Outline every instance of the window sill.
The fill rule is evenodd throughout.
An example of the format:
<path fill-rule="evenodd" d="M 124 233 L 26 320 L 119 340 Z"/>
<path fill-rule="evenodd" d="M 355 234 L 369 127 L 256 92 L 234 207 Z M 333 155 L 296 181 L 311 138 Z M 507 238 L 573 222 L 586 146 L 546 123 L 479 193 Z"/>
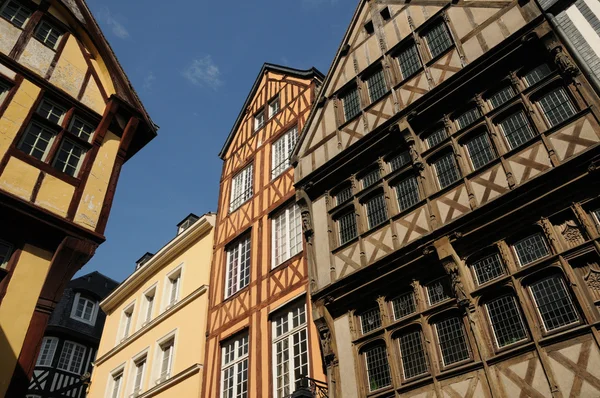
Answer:
<path fill-rule="evenodd" d="M 422 385 L 432 383 L 433 379 L 432 375 L 428 372 L 427 373 L 411 378 L 407 380 L 402 380 L 401 387 L 396 390 L 400 393 L 402 393 L 408 390 L 410 390 Z"/>
<path fill-rule="evenodd" d="M 269 273 L 271 273 L 282 270 L 284 268 L 288 267 L 289 265 L 303 256 L 303 250 L 300 250 L 298 253 L 276 265 L 271 267 Z"/>
<path fill-rule="evenodd" d="M 579 335 L 584 334 L 589 331 L 592 325 L 582 324 L 581 320 L 576 323 L 569 325 L 564 326 L 560 328 L 550 332 L 546 332 L 541 330 L 543 337 L 539 339 L 538 343 L 542 346 L 546 346 L 554 343 L 560 340 L 562 341 L 567 337 L 574 337 L 575 335 Z M 544 328 L 543 327 L 540 323 L 540 328 Z"/>
<path fill-rule="evenodd" d="M 455 363 L 447 366 L 441 365 L 442 369 L 438 374 L 438 378 L 448 378 L 453 376 L 459 373 L 464 373 L 479 367 L 482 367 L 483 365 L 481 361 L 475 361 L 471 358 Z"/>
<path fill-rule="evenodd" d="M 348 247 L 358 242 L 359 238 L 360 235 L 357 235 L 352 239 L 340 245 L 332 251 L 333 256 L 334 255 Z"/>
<path fill-rule="evenodd" d="M 389 392 L 393 391 L 393 387 L 390 383 L 390 385 L 383 387 L 373 391 L 368 391 L 366 395 L 367 397 L 372 398 L 376 398 L 381 397 L 388 396 Z"/>
<path fill-rule="evenodd" d="M 487 365 L 491 365 L 500 362 L 508 358 L 508 357 L 512 357 L 528 351 L 532 351 L 535 347 L 535 343 L 529 338 L 527 339 L 513 344 L 509 347 L 507 347 L 500 349 L 495 348 L 495 355 L 486 360 Z"/>

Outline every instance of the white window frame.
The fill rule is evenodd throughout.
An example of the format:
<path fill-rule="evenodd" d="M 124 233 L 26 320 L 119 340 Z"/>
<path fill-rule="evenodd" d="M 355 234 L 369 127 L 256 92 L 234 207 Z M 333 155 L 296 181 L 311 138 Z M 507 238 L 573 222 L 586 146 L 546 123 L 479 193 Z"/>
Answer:
<path fill-rule="evenodd" d="M 144 390 L 146 374 L 147 374 L 148 362 L 148 356 L 149 348 L 146 348 L 140 353 L 134 356 L 131 361 L 132 365 L 130 371 L 130 386 L 129 391 L 130 397 L 135 397 L 142 394 Z M 139 390 L 136 391 L 137 372 L 138 372 L 139 366 L 138 364 L 143 361 L 141 378 Z"/>
<path fill-rule="evenodd" d="M 281 96 L 277 95 L 268 103 L 268 117 L 269 119 L 281 111 L 280 97 Z M 276 106 L 272 105 L 276 104 Z"/>
<path fill-rule="evenodd" d="M 241 256 L 243 252 L 244 242 L 248 239 L 250 247 L 249 263 L 247 267 L 250 275 L 252 264 L 252 244 L 251 233 L 243 235 L 233 242 L 233 244 L 226 248 L 226 263 L 225 286 L 224 298 L 226 299 L 232 296 L 249 285 L 249 283 L 242 285 L 241 274 L 242 276 L 242 267 Z M 231 259 L 233 250 L 236 245 L 237 247 L 239 264 L 237 265 L 236 286 L 230 286 L 230 281 L 228 277 L 232 266 L 232 261 Z M 231 294 L 228 293 L 231 289 Z"/>
<path fill-rule="evenodd" d="M 55 337 L 43 337 L 42 343 L 40 351 L 36 362 L 36 366 L 45 367 L 51 367 L 56 351 L 59 339 Z M 51 344 L 48 350 L 48 354 L 45 361 L 42 363 L 42 356 L 45 348 L 47 344 Z"/>
<path fill-rule="evenodd" d="M 255 114 L 253 118 L 254 122 L 254 129 L 253 131 L 255 132 L 259 130 L 263 127 L 264 127 L 266 123 L 265 111 L 263 108 L 261 111 Z M 260 121 L 260 117 L 262 114 L 262 122 Z"/>
<path fill-rule="evenodd" d="M 123 363 L 109 373 L 108 378 L 106 385 L 106 389 L 105 398 L 117 398 L 121 397 L 123 389 L 124 379 L 125 364 Z M 115 396 L 114 390 L 117 379 L 118 376 L 119 382 L 117 393 Z"/>
<path fill-rule="evenodd" d="M 69 340 L 64 340 L 61 349 L 61 351 L 57 365 L 57 369 L 65 371 L 74 374 L 80 375 L 83 367 L 86 360 L 87 347 L 83 345 Z M 76 350 L 75 351 L 76 346 L 83 349 L 83 354 L 81 362 L 78 369 L 75 371 L 71 371 L 70 368 L 73 361 Z M 73 349 L 69 356 L 68 362 L 67 363 L 66 368 L 60 367 L 60 359 L 65 348 L 67 344 L 73 344 Z"/>
<path fill-rule="evenodd" d="M 176 356 L 177 330 L 177 328 L 157 341 L 155 350 L 156 352 L 153 370 L 154 379 L 155 384 L 159 384 L 173 377 L 174 375 L 173 370 Z M 163 377 L 162 366 L 164 359 L 164 354 L 163 347 L 172 342 L 171 354 L 167 372 Z"/>
<path fill-rule="evenodd" d="M 45 19 L 42 19 L 34 31 L 33 38 L 34 38 L 47 47 L 55 51 L 59 46 L 64 35 L 64 32 L 54 24 Z M 41 28 L 43 24 L 47 24 L 50 28 L 49 33 L 53 31 L 56 32 L 58 37 L 55 44 L 51 46 L 48 40 L 49 35 L 46 35 L 43 40 L 38 37 L 38 32 Z"/>
<path fill-rule="evenodd" d="M 49 122 L 51 123 L 56 123 L 48 118 L 48 115 L 44 115 L 42 112 L 42 107 L 44 103 L 48 103 L 49 104 L 54 108 L 61 110 L 62 112 L 61 116 L 59 118 L 58 122 L 56 122 L 57 125 L 61 126 L 67 113 L 68 112 L 66 108 L 56 102 L 52 100 L 47 98 L 43 98 L 39 105 L 38 104 L 37 112 L 41 117 L 45 119 Z"/>
<path fill-rule="evenodd" d="M 308 376 L 310 375 L 310 368 L 308 336 L 308 312 L 305 298 L 301 301 L 287 305 L 284 309 L 276 310 L 276 312 L 284 312 L 287 317 L 287 323 L 289 326 L 289 330 L 276 337 L 277 329 L 277 323 L 275 320 L 271 321 L 272 333 L 272 366 L 273 388 L 273 397 L 278 397 L 277 372 L 277 363 L 276 359 L 277 353 L 277 343 L 288 340 L 288 360 L 289 390 L 285 396 L 286 397 L 294 391 L 297 380 L 294 379 L 294 375 L 296 366 L 295 361 L 293 337 L 304 330 L 306 334 L 307 348 L 306 352 Z M 304 307 L 304 312 L 305 322 L 293 328 L 293 319 L 294 311 L 301 307 Z"/>
<path fill-rule="evenodd" d="M 47 127 L 40 123 L 33 120 L 27 127 L 25 132 L 18 145 L 18 149 L 25 153 L 26 153 L 30 156 L 34 156 L 33 154 L 26 152 L 21 147 L 26 138 L 30 133 L 31 128 L 35 125 L 43 131 L 47 131 L 47 132 L 52 134 L 52 137 L 50 138 L 42 156 L 40 160 L 43 162 L 45 161 L 52 147 L 57 135 L 56 131 Z"/>
<path fill-rule="evenodd" d="M 119 330 L 117 336 L 117 342 L 116 340 L 117 345 L 124 341 L 131 336 L 132 332 L 133 321 L 133 317 L 135 313 L 135 301 L 123 308 L 119 325 Z M 132 314 L 128 317 L 127 315 L 128 313 Z M 130 318 L 129 323 L 126 318 Z"/>
<path fill-rule="evenodd" d="M 13 246 L 7 242 L 2 240 L 0 240 L 0 246 L 4 246 L 6 250 L 6 254 L 4 259 L 0 262 L 0 269 L 6 269 L 12 255 L 13 251 Z"/>
<path fill-rule="evenodd" d="M 229 205 L 229 211 L 230 213 L 235 211 L 250 199 L 253 195 L 253 163 L 251 163 L 240 171 L 232 178 Z M 244 199 L 238 203 L 234 203 L 239 197 L 244 197 Z M 239 190 L 239 195 L 235 192 Z M 242 192 L 247 192 L 243 194 Z"/>
<path fill-rule="evenodd" d="M 272 269 L 278 266 L 303 251 L 302 223 L 301 218 L 301 211 L 298 205 L 294 202 L 284 208 L 274 215 L 271 220 L 272 228 L 271 235 L 272 239 Z M 297 245 L 292 245 L 292 235 L 295 231 L 294 239 Z M 280 248 L 282 249 L 278 256 L 276 251 Z M 286 238 L 284 242 L 280 244 L 282 237 Z M 278 231 L 277 225 L 278 221 L 280 227 Z M 297 244 L 299 241 L 299 248 Z"/>
<path fill-rule="evenodd" d="M 61 142 L 57 150 L 55 159 L 52 164 L 54 168 L 62 172 L 75 178 L 77 178 L 79 174 L 82 165 L 84 161 L 87 154 L 87 149 L 77 143 L 73 139 L 64 138 Z M 72 175 L 67 171 L 68 167 L 69 166 L 73 167 L 69 163 L 70 157 L 75 157 L 72 152 L 62 148 L 69 142 L 73 147 L 81 150 L 81 156 L 77 159 L 77 163 L 74 169 L 75 169 Z M 67 153 L 68 153 L 67 160 L 61 168 L 58 164 L 59 156 L 62 150 Z"/>
<path fill-rule="evenodd" d="M 184 264 L 182 263 L 166 275 L 165 282 L 163 304 L 163 310 L 165 311 L 169 309 L 175 305 L 180 301 L 181 295 L 181 290 L 183 275 L 183 268 Z M 175 299 L 171 300 L 174 286 L 173 281 L 174 278 L 177 278 L 178 282 L 176 286 Z"/>
<path fill-rule="evenodd" d="M 274 142 L 271 146 L 271 179 L 274 179 L 284 173 L 291 165 L 289 158 L 298 140 L 298 131 L 297 126 L 294 126 Z M 282 155 L 278 149 L 282 143 L 284 153 Z M 281 160 L 282 156 L 285 160 Z"/>
<path fill-rule="evenodd" d="M 504 349 L 515 345 L 527 340 L 528 337 L 526 325 L 521 315 L 521 311 L 519 306 L 519 302 L 517 301 L 516 297 L 510 294 L 500 295 L 493 298 L 498 299 L 505 297 L 510 297 L 513 301 L 515 305 L 515 309 L 522 327 L 525 332 L 525 337 L 522 339 L 509 344 L 507 344 L 501 347 L 499 344 L 496 329 L 494 326 L 490 313 L 489 308 L 489 302 L 485 302 L 485 306 L 488 324 L 490 325 L 494 339 L 494 344 L 497 349 Z M 530 295 L 533 297 L 533 294 Z"/>
<path fill-rule="evenodd" d="M 139 328 L 145 327 L 149 323 L 151 322 L 156 311 L 157 290 L 157 282 L 149 288 L 144 291 L 142 295 L 141 305 L 142 305 L 140 316 L 138 320 L 139 322 Z M 152 296 L 151 309 L 149 306 L 150 301 L 147 299 Z"/>
<path fill-rule="evenodd" d="M 223 384 L 225 371 L 233 367 L 234 368 L 246 361 L 247 374 L 246 387 L 248 387 L 248 383 L 250 378 L 249 359 L 250 343 L 250 339 L 248 331 L 237 335 L 222 342 L 221 345 L 221 358 L 220 381 L 219 389 L 221 398 L 225 398 L 224 393 Z M 231 362 L 225 363 L 226 346 L 232 342 L 234 343 L 234 358 Z M 237 391 L 238 383 L 238 371 L 236 370 L 233 375 L 233 382 L 234 390 L 233 388 L 234 398 L 240 398 L 243 396 Z M 239 354 L 240 341 L 244 340 L 244 336 L 248 341 L 248 352 L 244 354 L 240 355 Z"/>
<path fill-rule="evenodd" d="M 85 141 L 90 142 L 93 140 L 95 129 L 91 123 L 77 115 L 74 115 L 70 122 L 68 127 L 68 131 L 72 134 Z M 78 121 L 82 124 L 90 127 L 91 129 L 90 135 L 88 139 L 81 137 L 81 130 L 77 132 L 73 132 L 74 124 L 77 120 Z"/>
<path fill-rule="evenodd" d="M 23 23 L 22 25 L 18 25 L 14 23 L 14 17 L 12 21 L 6 18 L 7 17 L 2 16 L 2 18 L 9 22 L 13 25 L 21 29 L 23 29 L 27 24 L 31 17 L 33 13 L 30 9 L 18 1 L 14 0 L 13 1 L 9 0 L 6 0 L 0 9 L 1 14 L 4 10 L 11 2 L 16 4 L 19 8 L 19 10 L 25 10 L 27 11 L 29 15 Z"/>
<path fill-rule="evenodd" d="M 96 321 L 98 310 L 98 303 L 93 301 L 92 300 L 82 296 L 80 293 L 76 293 L 73 303 L 72 310 L 70 316 L 70 318 L 74 319 L 80 322 L 86 323 L 86 324 L 94 326 Z M 84 310 L 82 314 L 84 316 L 85 312 L 86 303 L 91 303 L 92 307 L 91 320 L 88 320 L 82 317 L 77 316 L 76 313 L 79 301 L 84 301 Z"/>

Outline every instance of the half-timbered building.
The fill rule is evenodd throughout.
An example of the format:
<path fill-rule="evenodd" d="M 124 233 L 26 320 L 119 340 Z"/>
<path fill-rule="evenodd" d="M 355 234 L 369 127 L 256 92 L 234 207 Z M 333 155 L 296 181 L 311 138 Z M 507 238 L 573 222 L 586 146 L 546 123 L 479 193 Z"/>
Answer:
<path fill-rule="evenodd" d="M 64 288 L 74 275 L 93 255 L 96 249 L 105 239 L 104 235 L 121 169 L 124 163 L 156 136 L 157 127 L 151 120 L 87 6 L 83 0 L 1 0 L 0 8 L 0 396 L 22 397 L 27 390 L 49 317 L 61 298 Z"/>
<path fill-rule="evenodd" d="M 104 299 L 119 283 L 97 272 L 93 272 L 71 280 L 67 286 L 61 299 L 51 316 L 42 341 L 41 347 L 31 381 L 25 398 L 56 398 L 65 397 L 84 398 L 90 381 L 90 376 L 93 369 L 92 362 L 96 356 L 106 316 L 99 306 L 100 301 Z"/>
<path fill-rule="evenodd" d="M 314 318 L 320 333 L 330 397 L 591 397 L 600 395 L 599 305 L 600 293 L 600 152 L 599 97 L 535 1 L 500 1 L 374 0 L 360 1 L 291 159 L 295 166 L 296 195 L 303 217 Z"/>
<path fill-rule="evenodd" d="M 301 230 L 301 215 L 295 201 L 293 169 L 289 161 L 289 156 L 304 125 L 323 77 L 316 69 L 300 70 L 268 64 L 264 64 L 220 153 L 223 160 L 210 287 L 206 354 L 203 398 L 282 397 L 290 395 L 301 375 L 324 380 L 319 349 L 319 341 L 311 317 L 311 308 L 307 295 L 308 276 Z"/>

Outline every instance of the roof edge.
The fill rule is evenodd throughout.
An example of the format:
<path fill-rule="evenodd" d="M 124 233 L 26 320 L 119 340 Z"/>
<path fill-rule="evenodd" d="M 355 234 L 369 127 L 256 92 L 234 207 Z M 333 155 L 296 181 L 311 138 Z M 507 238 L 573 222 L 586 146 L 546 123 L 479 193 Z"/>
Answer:
<path fill-rule="evenodd" d="M 316 68 L 314 67 L 304 70 L 284 66 L 270 63 L 264 63 L 253 85 L 229 134 L 218 156 L 224 161 L 224 156 L 230 145 L 233 140 L 233 138 L 240 125 L 246 110 L 255 94 L 257 90 L 263 75 L 268 71 L 279 72 L 288 75 L 304 78 L 315 78 L 321 82 L 325 79 L 325 75 Z"/>

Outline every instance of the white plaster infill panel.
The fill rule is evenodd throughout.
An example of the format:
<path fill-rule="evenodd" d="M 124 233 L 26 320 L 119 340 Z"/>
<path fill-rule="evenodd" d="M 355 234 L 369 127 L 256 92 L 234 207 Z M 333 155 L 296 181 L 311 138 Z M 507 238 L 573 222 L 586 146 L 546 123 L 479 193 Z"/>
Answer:
<path fill-rule="evenodd" d="M 393 247 L 392 232 L 391 225 L 386 226 L 381 228 L 366 236 L 363 241 L 366 260 L 367 264 L 370 264 L 389 254 L 394 251 Z"/>
<path fill-rule="evenodd" d="M 19 62 L 28 67 L 39 75 L 44 77 L 50 66 L 55 55 L 55 52 L 37 40 L 32 38 L 28 43 L 19 59 Z"/>
<path fill-rule="evenodd" d="M 434 205 L 437 206 L 441 218 L 440 220 L 441 224 L 446 224 L 471 210 L 469 202 L 468 195 L 465 185 L 462 184 L 454 189 L 442 195 L 433 201 Z"/>
<path fill-rule="evenodd" d="M 22 31 L 11 23 L 4 19 L 0 19 L 0 51 L 6 55 L 10 53 L 17 41 Z"/>
<path fill-rule="evenodd" d="M 493 382 L 498 383 L 498 387 L 502 393 L 501 396 L 506 397 L 518 397 L 522 395 L 530 397 L 551 397 L 552 395 L 544 371 L 536 354 L 532 352 L 522 356 L 500 363 L 490 368 L 496 375 Z"/>
<path fill-rule="evenodd" d="M 336 271 L 337 279 L 340 279 L 356 270 L 362 268 L 361 261 L 360 252 L 361 252 L 359 243 L 357 242 L 346 247 L 334 254 L 335 267 Z"/>
<path fill-rule="evenodd" d="M 521 184 L 536 176 L 546 170 L 552 167 L 548 154 L 542 143 L 538 141 L 527 148 L 508 159 L 515 179 L 517 184 Z"/>
<path fill-rule="evenodd" d="M 600 139 L 588 117 L 583 117 L 549 136 L 551 142 L 559 159 L 562 161 L 571 157 L 598 143 Z"/>
<path fill-rule="evenodd" d="M 412 212 L 400 218 L 394 222 L 397 233 L 397 239 L 401 247 L 413 241 L 430 232 L 427 220 L 429 216 L 425 206 L 421 206 Z"/>
<path fill-rule="evenodd" d="M 509 190 L 507 178 L 503 168 L 500 164 L 499 164 L 475 176 L 470 180 L 472 189 L 478 205 L 482 205 L 501 195 Z"/>

